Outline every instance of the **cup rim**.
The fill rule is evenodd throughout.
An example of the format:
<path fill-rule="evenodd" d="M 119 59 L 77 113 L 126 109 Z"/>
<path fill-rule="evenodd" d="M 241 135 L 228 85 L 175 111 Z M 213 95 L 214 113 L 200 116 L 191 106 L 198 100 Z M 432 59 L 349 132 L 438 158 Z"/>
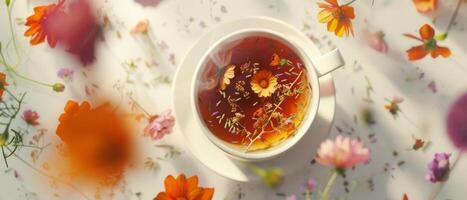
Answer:
<path fill-rule="evenodd" d="M 192 95 L 190 95 L 191 108 L 195 114 L 195 120 L 201 127 L 203 134 L 216 146 L 228 155 L 237 159 L 249 161 L 259 161 L 273 158 L 285 152 L 294 146 L 306 134 L 313 123 L 318 111 L 320 95 L 319 78 L 316 68 L 313 64 L 311 55 L 305 54 L 304 46 L 293 41 L 288 40 L 285 36 L 280 33 L 268 29 L 258 28 L 248 28 L 239 30 L 226 35 L 215 42 L 204 54 L 196 66 L 194 77 L 191 84 L 191 91 Z M 214 135 L 207 127 L 200 114 L 197 102 L 198 92 L 197 84 L 203 67 L 209 59 L 208 60 L 210 53 L 222 44 L 239 38 L 257 35 L 258 34 L 265 34 L 289 46 L 301 59 L 306 69 L 309 84 L 311 84 L 312 92 L 309 106 L 304 118 L 301 122 L 295 133 L 271 148 L 267 149 L 250 152 L 246 152 L 228 145 L 226 142 Z"/>

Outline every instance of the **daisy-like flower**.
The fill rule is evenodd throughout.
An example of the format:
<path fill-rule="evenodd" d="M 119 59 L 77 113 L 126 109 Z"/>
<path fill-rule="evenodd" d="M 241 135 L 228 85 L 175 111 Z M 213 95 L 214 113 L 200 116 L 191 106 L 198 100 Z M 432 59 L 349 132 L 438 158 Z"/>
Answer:
<path fill-rule="evenodd" d="M 145 135 L 150 137 L 155 140 L 157 140 L 161 139 L 166 135 L 172 132 L 173 127 L 175 123 L 175 118 L 171 114 L 171 110 L 166 110 L 159 115 L 152 118 L 147 126 L 146 125 L 145 131 Z"/>
<path fill-rule="evenodd" d="M 451 155 L 452 154 L 446 153 L 436 153 L 434 157 L 433 161 L 428 164 L 428 170 L 426 175 L 426 179 L 433 183 L 446 181 L 447 180 L 450 169 L 450 164 L 449 159 Z"/>
<path fill-rule="evenodd" d="M 257 73 L 253 75 L 250 82 L 252 90 L 260 97 L 268 97 L 272 95 L 275 91 L 277 88 L 277 83 L 278 85 L 277 78 L 273 76 L 271 72 L 264 70 L 262 70 Z"/>
<path fill-rule="evenodd" d="M 436 58 L 441 55 L 443 57 L 449 57 L 451 54 L 450 48 L 438 46 L 438 41 L 435 37 L 435 31 L 430 25 L 426 24 L 419 29 L 420 38 L 411 34 L 404 34 L 404 36 L 417 40 L 423 43 L 422 45 L 417 46 L 413 47 L 406 51 L 409 60 L 418 60 L 423 58 L 427 55 L 430 54 L 432 58 Z"/>
<path fill-rule="evenodd" d="M 425 13 L 433 11 L 437 8 L 438 1 L 436 0 L 412 0 L 418 12 Z"/>
<path fill-rule="evenodd" d="M 333 141 L 329 140 L 324 141 L 320 146 L 317 153 L 316 161 L 323 165 L 334 166 L 338 171 L 347 169 L 352 167 L 357 164 L 368 161 L 370 157 L 370 153 L 368 149 L 359 141 L 354 139 L 347 138 L 340 135 Z"/>
<path fill-rule="evenodd" d="M 325 0 L 326 3 L 321 2 L 317 4 L 322 10 L 318 14 L 318 21 L 321 23 L 327 23 L 327 28 L 329 32 L 332 32 L 339 37 L 341 37 L 345 34 L 347 36 L 350 34 L 354 35 L 351 20 L 355 19 L 354 8 L 346 4 L 342 6 L 338 4 L 337 0 Z"/>
<path fill-rule="evenodd" d="M 22 119 L 28 124 L 34 126 L 39 125 L 39 122 L 37 121 L 39 118 L 39 116 L 37 112 L 32 110 L 27 110 L 23 112 Z"/>
<path fill-rule="evenodd" d="M 181 173 L 176 179 L 171 175 L 167 176 L 164 182 L 165 192 L 160 192 L 153 200 L 176 200 L 180 199 L 193 200 L 210 200 L 213 198 L 214 190 L 213 188 L 203 188 L 198 186 L 198 176 L 193 176 L 186 179 L 185 175 Z"/>
<path fill-rule="evenodd" d="M 2 72 L 0 72 L 0 98 L 2 97 L 4 92 L 6 88 L 6 86 L 10 85 L 6 82 L 6 74 Z"/>
<path fill-rule="evenodd" d="M 54 29 L 55 20 L 59 18 L 63 15 L 64 0 L 59 0 L 58 3 L 51 4 L 46 6 L 39 6 L 34 8 L 34 14 L 28 17 L 25 25 L 30 27 L 24 34 L 26 36 L 31 36 L 30 45 L 36 45 L 42 43 L 46 37 L 48 42 L 51 47 L 55 47 L 58 39 L 53 29 Z"/>

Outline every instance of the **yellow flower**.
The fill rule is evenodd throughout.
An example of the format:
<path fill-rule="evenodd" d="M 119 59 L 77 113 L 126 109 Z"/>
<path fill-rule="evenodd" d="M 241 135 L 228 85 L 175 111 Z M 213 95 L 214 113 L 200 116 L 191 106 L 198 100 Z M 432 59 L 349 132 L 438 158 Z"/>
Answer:
<path fill-rule="evenodd" d="M 273 76 L 271 72 L 264 70 L 257 72 L 254 76 L 253 76 L 250 84 L 253 91 L 260 97 L 268 97 L 272 95 L 275 92 L 277 84 L 277 78 Z"/>
<path fill-rule="evenodd" d="M 221 90 L 225 90 L 226 88 L 230 83 L 230 79 L 234 78 L 235 76 L 235 71 L 234 71 L 236 66 L 231 64 L 227 66 L 225 71 L 220 82 L 220 88 Z"/>
<path fill-rule="evenodd" d="M 327 23 L 327 28 L 329 32 L 332 32 L 339 37 L 341 37 L 345 34 L 347 37 L 351 33 L 353 36 L 352 20 L 355 18 L 354 9 L 353 7 L 349 6 L 349 4 L 342 5 L 342 6 L 338 4 L 337 0 L 325 0 L 326 3 L 319 2 L 318 5 L 322 10 L 318 14 L 318 21 L 321 23 Z"/>

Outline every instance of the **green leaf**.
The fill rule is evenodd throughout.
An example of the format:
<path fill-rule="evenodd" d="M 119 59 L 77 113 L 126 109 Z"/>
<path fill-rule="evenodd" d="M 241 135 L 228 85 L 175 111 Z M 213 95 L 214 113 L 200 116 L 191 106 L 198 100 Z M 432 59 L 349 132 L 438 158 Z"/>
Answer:
<path fill-rule="evenodd" d="M 2 52 L 2 43 L 0 41 L 0 52 Z"/>
<path fill-rule="evenodd" d="M 5 0 L 6 5 L 8 8 L 11 2 L 11 0 Z"/>

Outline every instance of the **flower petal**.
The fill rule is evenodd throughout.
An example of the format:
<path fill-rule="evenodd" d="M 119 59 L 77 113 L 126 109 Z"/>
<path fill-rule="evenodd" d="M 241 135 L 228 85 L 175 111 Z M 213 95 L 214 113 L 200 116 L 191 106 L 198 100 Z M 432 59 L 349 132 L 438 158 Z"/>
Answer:
<path fill-rule="evenodd" d="M 168 175 L 164 182 L 165 189 L 168 196 L 175 198 L 180 197 L 180 191 L 178 187 L 177 182 L 173 176 L 172 175 Z"/>
<path fill-rule="evenodd" d="M 415 46 L 417 47 L 413 47 L 406 51 L 408 56 L 409 60 L 418 60 L 424 58 L 428 53 L 424 48 L 423 46 Z"/>
<path fill-rule="evenodd" d="M 450 49 L 446 47 L 442 47 L 438 46 L 435 50 L 431 52 L 431 56 L 434 58 L 438 57 L 440 55 L 444 57 L 445 58 L 450 56 L 451 54 L 451 53 Z"/>
<path fill-rule="evenodd" d="M 427 40 L 432 39 L 434 36 L 435 32 L 433 28 L 429 25 L 428 24 L 424 24 L 419 30 L 420 35 L 422 39 Z"/>

